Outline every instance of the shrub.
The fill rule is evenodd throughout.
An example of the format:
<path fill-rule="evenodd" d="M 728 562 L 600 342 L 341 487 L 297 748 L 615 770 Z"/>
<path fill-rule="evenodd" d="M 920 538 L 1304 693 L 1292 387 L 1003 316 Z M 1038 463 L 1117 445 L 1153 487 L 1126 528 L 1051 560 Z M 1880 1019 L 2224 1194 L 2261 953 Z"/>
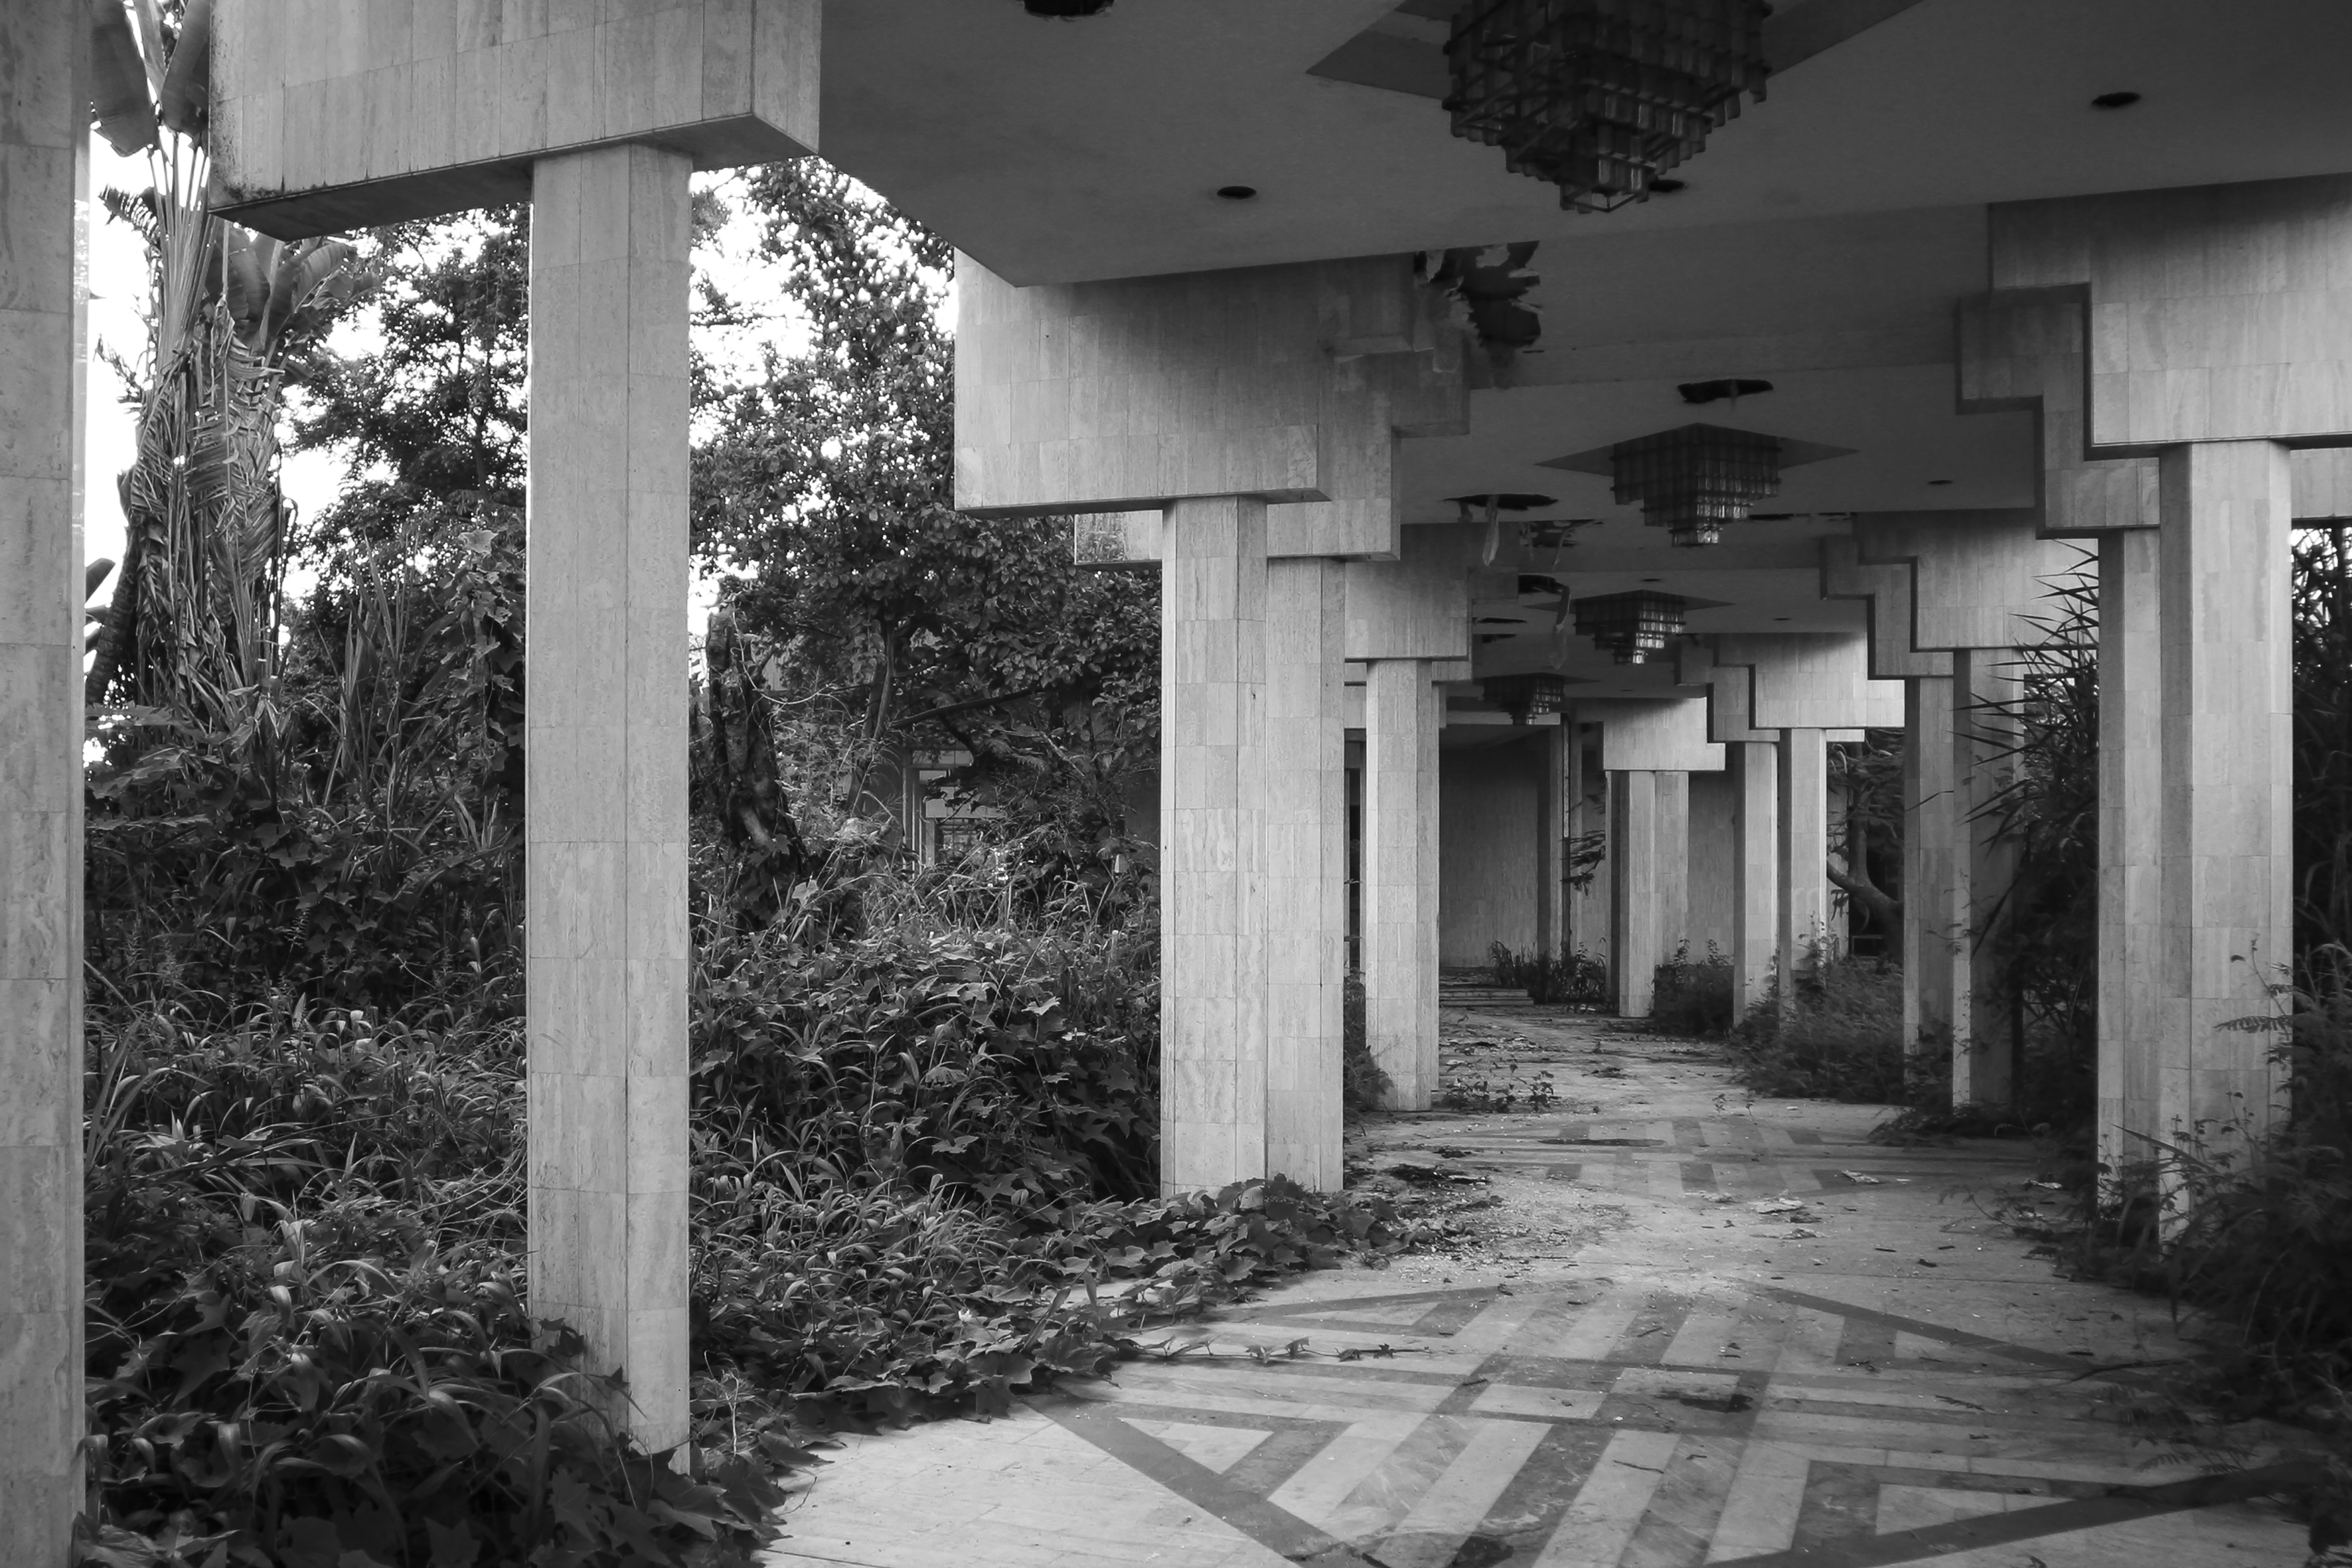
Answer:
<path fill-rule="evenodd" d="M 164 1008 L 99 1021 L 91 1076 L 86 1201 L 93 1488 L 100 1519 L 84 1548 L 89 1562 L 323 1564 L 588 1563 L 632 1552 L 647 1563 L 749 1562 L 777 1497 L 761 1465 L 713 1454 L 686 1476 L 615 1433 L 606 1414 L 625 1391 L 572 1369 L 571 1336 L 530 1323 L 520 1299 L 520 1050 L 510 1027 L 427 1034 L 348 1011 L 262 1008 L 230 1033 L 198 1034 Z"/>
<path fill-rule="evenodd" d="M 1612 1001 L 1606 961 L 1590 955 L 1581 948 L 1564 948 L 1557 955 L 1535 952 L 1517 953 L 1498 941 L 1490 947 L 1490 967 L 1497 985 L 1524 987 L 1534 1004 L 1606 1007 Z"/>
<path fill-rule="evenodd" d="M 1649 1026 L 1655 1032 L 1683 1036 L 1720 1035 L 1733 1026 L 1731 962 L 1710 943 L 1705 958 L 1692 959 L 1686 943 L 1678 947 L 1673 957 L 1654 971 L 1654 997 Z"/>
<path fill-rule="evenodd" d="M 1901 970 L 1882 961 L 1843 957 L 1818 962 L 1801 981 L 1793 1016 L 1782 1019 L 1774 995 L 1758 1005 L 1731 1037 L 1742 1084 L 1759 1095 L 1819 1098 L 1854 1103 L 1901 1103 L 1906 1096 Z"/>

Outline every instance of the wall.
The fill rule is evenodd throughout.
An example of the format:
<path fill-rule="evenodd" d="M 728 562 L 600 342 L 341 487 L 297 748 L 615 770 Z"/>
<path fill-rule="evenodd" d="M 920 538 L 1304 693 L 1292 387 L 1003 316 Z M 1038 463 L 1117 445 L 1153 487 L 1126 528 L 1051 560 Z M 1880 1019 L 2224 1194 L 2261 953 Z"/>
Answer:
<path fill-rule="evenodd" d="M 1538 751 L 1526 738 L 1475 750 L 1448 748 L 1441 752 L 1441 841 L 1440 963 L 1445 968 L 1484 967 L 1495 941 L 1524 952 L 1535 946 L 1537 922 L 1535 834 L 1538 807 Z"/>

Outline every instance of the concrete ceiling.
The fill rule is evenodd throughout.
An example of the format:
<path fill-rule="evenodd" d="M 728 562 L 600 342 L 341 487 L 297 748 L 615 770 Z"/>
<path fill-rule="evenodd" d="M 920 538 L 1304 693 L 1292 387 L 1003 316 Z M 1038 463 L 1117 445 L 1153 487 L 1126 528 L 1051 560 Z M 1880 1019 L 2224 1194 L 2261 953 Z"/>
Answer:
<path fill-rule="evenodd" d="M 1848 215 L 1934 211 L 2012 199 L 2339 172 L 2352 160 L 2352 100 L 2341 79 L 2352 49 L 2352 5 L 2327 0 L 1921 0 L 1773 76 L 1768 100 L 1714 134 L 1678 194 L 1603 216 L 1561 213 L 1550 186 L 1506 172 L 1500 153 L 1454 138 L 1433 99 L 1310 74 L 1317 64 L 1395 12 L 1394 0 L 1120 0 L 1104 16 L 1072 23 L 1032 18 L 1013 0 L 827 0 L 822 151 L 1010 280 L 1023 285 L 1533 239 L 1585 242 L 1645 230 L 1735 227 Z M 1791 0 L 1782 14 L 1855 11 L 1854 0 Z M 2127 89 L 2145 97 L 2127 110 L 2094 110 L 2094 96 Z M 1223 202 L 1213 193 L 1234 183 L 1258 188 L 1255 202 Z"/>
<path fill-rule="evenodd" d="M 1782 0 L 1769 37 L 1799 59 L 1685 166 L 1686 189 L 1607 216 L 1563 213 L 1550 186 L 1506 171 L 1500 152 L 1454 138 L 1438 101 L 1446 0 L 1120 0 L 1103 16 L 1068 23 L 1029 18 L 1015 0 L 826 0 L 823 153 L 1012 282 L 1034 284 L 1530 241 L 1538 342 L 1493 368 L 1493 387 L 1474 394 L 1469 435 L 1403 442 L 1400 492 L 1408 523 L 1449 524 L 1459 495 L 1526 491 L 1555 498 L 1529 518 L 1597 520 L 1544 565 L 1580 597 L 1647 584 L 1717 605 L 1690 615 L 1692 631 L 1861 629 L 1862 605 L 1819 597 L 1818 540 L 1854 512 L 2030 507 L 2036 497 L 2032 416 L 1957 413 L 1953 309 L 1986 286 L 1986 203 L 2352 170 L 2352 3 L 2309 0 Z M 1766 510 L 1792 519 L 1732 527 L 1717 550 L 1674 551 L 1597 477 L 1546 463 L 1697 419 L 1849 450 L 1790 470 Z M 1665 695 L 1673 664 L 1616 667 L 1580 638 L 1555 652 L 1552 599 L 1522 600 L 1489 576 L 1475 597 L 1480 674 L 1555 667 L 1577 681 L 1570 696 Z M 1727 376 L 1769 380 L 1771 392 L 1694 407 L 1677 385 Z M 2127 89 L 2141 101 L 2105 111 L 2092 98 Z M 1217 197 L 1231 184 L 1257 188 L 1247 203 Z"/>

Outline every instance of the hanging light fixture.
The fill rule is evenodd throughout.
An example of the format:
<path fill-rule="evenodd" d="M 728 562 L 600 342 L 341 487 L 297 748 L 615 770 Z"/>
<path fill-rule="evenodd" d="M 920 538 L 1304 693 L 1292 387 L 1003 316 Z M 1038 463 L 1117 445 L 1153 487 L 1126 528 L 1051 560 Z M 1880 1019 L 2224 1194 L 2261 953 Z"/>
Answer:
<path fill-rule="evenodd" d="M 1492 676 L 1481 680 L 1481 688 L 1486 701 L 1508 713 L 1515 725 L 1525 726 L 1533 716 L 1559 712 L 1566 690 L 1563 677 L 1545 671 Z"/>
<path fill-rule="evenodd" d="M 1572 606 L 1577 634 L 1590 637 L 1597 648 L 1611 652 L 1617 664 L 1643 664 L 1664 651 L 1672 638 L 1683 633 L 1686 601 L 1676 595 L 1643 591 L 1637 591 L 1577 600 Z"/>
<path fill-rule="evenodd" d="M 1474 0 L 1456 16 L 1447 49 L 1452 90 L 1444 101 L 1454 134 L 1504 149 L 1508 169 L 1558 184 L 1564 209 L 1600 213 L 1648 198 L 1664 174 L 1703 150 L 1708 132 L 1738 114 L 1743 92 L 1763 101 L 1768 68 L 1761 55 L 1766 0 Z"/>
<path fill-rule="evenodd" d="M 1723 523 L 1746 521 L 1755 501 L 1779 493 L 1782 456 L 1782 442 L 1770 436 L 1703 424 L 1695 424 L 1616 444 L 1610 451 L 1615 501 L 1641 504 L 1645 523 L 1666 528 L 1673 546 L 1696 547 L 1717 543 Z"/>

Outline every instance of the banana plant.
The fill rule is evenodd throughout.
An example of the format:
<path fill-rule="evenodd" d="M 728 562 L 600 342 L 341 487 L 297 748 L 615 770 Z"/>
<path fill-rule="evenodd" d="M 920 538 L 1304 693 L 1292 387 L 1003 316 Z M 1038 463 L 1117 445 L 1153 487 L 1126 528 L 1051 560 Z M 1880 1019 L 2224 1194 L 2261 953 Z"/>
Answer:
<path fill-rule="evenodd" d="M 134 462 L 117 479 L 128 542 L 110 605 L 98 611 L 85 697 L 94 707 L 114 700 L 215 738 L 265 789 L 274 783 L 275 740 L 285 721 L 278 692 L 281 597 L 291 512 L 279 487 L 279 436 L 287 353 L 319 336 L 372 281 L 348 244 L 318 238 L 287 244 L 221 221 L 207 211 L 205 121 L 212 0 L 189 0 L 174 33 L 150 0 L 92 0 L 93 120 L 118 152 L 145 151 L 153 184 L 135 195 L 110 188 L 102 197 L 109 215 L 138 233 L 149 252 L 151 289 L 147 340 L 137 361 L 110 355 L 139 414 Z"/>

